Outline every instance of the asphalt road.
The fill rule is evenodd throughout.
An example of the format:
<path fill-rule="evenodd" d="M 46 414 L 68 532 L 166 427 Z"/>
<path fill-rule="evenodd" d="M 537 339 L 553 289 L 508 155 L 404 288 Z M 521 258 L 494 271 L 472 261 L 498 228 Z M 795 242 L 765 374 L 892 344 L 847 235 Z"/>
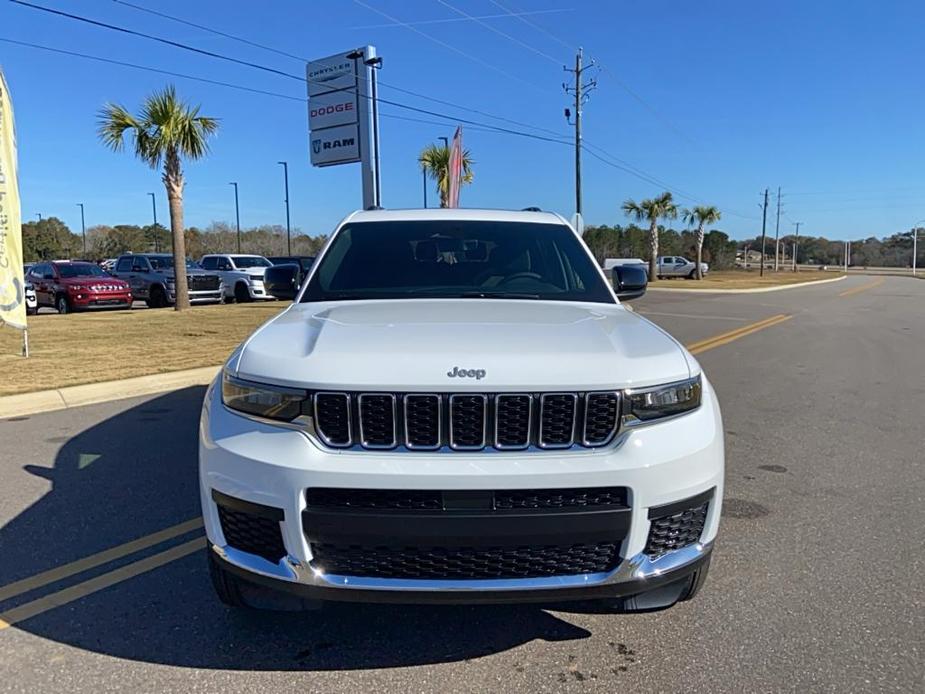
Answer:
<path fill-rule="evenodd" d="M 699 598 L 664 612 L 627 616 L 606 614 L 591 604 L 548 609 L 529 606 L 422 608 L 336 605 L 320 613 L 239 613 L 223 608 L 212 595 L 201 550 L 0 630 L 0 691 L 193 691 L 444 691 L 795 691 L 925 691 L 925 444 L 925 282 L 902 278 L 851 277 L 843 282 L 766 294 L 717 296 L 652 293 L 634 305 L 688 344 L 782 313 L 793 318 L 697 354 L 721 397 L 727 435 L 727 484 L 724 517 L 710 578 Z M 0 422 L 0 598 L 7 584 L 199 516 L 195 445 L 201 388 Z M 0 613 L 47 596 L 62 602 L 62 589 L 121 569 L 132 575 L 138 561 L 198 536 L 196 530 L 41 588 L 0 601 Z"/>

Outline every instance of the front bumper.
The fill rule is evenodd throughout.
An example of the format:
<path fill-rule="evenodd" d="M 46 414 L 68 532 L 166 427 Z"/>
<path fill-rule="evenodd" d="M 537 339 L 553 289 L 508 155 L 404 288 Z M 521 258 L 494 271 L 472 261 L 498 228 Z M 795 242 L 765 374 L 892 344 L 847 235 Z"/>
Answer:
<path fill-rule="evenodd" d="M 133 294 L 129 291 L 124 291 L 120 292 L 69 292 L 68 297 L 73 308 L 81 310 L 92 309 L 119 308 L 124 308 L 132 305 L 133 299 Z"/>
<path fill-rule="evenodd" d="M 200 290 L 188 292 L 189 300 L 191 304 L 202 303 L 212 303 L 221 302 L 224 297 L 224 289 L 221 288 L 213 290 Z M 171 304 L 176 302 L 176 295 L 174 290 L 168 288 L 168 300 Z"/>
<path fill-rule="evenodd" d="M 229 570 L 249 580 L 308 597 L 329 600 L 415 602 L 465 602 L 550 601 L 631 595 L 686 578 L 708 559 L 718 528 L 723 490 L 724 453 L 721 415 L 712 389 L 705 379 L 703 405 L 696 412 L 651 426 L 628 430 L 605 449 L 496 453 L 407 453 L 364 451 L 333 451 L 320 447 L 304 432 L 260 423 L 226 410 L 214 383 L 207 393 L 200 426 L 200 483 L 206 530 L 215 558 Z M 319 529 L 308 525 L 306 490 L 317 487 L 380 490 L 492 490 L 593 488 L 616 486 L 627 489 L 627 507 L 614 527 L 614 541 L 619 543 L 619 563 L 607 571 L 528 578 L 428 579 L 327 574 L 313 563 L 312 537 Z M 229 545 L 224 535 L 215 498 L 227 497 L 275 511 L 286 553 L 277 563 Z M 655 557 L 646 553 L 652 510 L 696 497 L 709 497 L 705 521 L 697 541 Z M 406 533 L 398 526 L 396 531 L 417 541 L 428 532 L 410 525 Z M 552 533 L 552 527 L 541 514 L 536 525 Z M 490 520 L 479 532 L 492 536 Z M 601 528 L 582 527 L 580 532 L 601 532 Z M 381 538 L 382 528 L 374 528 L 369 535 Z"/>

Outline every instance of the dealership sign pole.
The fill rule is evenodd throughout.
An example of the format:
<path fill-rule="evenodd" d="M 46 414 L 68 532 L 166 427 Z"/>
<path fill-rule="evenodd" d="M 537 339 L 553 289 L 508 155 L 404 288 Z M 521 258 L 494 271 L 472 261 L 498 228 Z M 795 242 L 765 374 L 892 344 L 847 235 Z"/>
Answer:
<path fill-rule="evenodd" d="M 23 330 L 23 357 L 29 357 L 22 248 L 21 217 L 17 177 L 17 156 L 12 103 L 4 76 L 0 70 L 0 325 L 5 324 Z"/>
<path fill-rule="evenodd" d="M 305 65 L 308 99 L 311 162 L 313 166 L 322 167 L 360 162 L 361 168 L 363 210 L 380 206 L 379 183 L 378 133 L 377 110 L 374 106 L 372 90 L 368 88 L 376 77 L 371 72 L 382 64 L 373 45 L 309 62 Z"/>

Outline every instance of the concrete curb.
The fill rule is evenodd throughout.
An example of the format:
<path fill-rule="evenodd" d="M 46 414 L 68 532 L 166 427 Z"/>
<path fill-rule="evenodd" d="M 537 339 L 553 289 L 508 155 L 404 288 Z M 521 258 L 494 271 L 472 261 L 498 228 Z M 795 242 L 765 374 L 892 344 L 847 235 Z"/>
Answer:
<path fill-rule="evenodd" d="M 822 285 L 847 279 L 847 275 L 830 279 L 809 281 L 778 286 L 740 289 L 685 289 L 661 287 L 648 287 L 647 291 L 658 292 L 671 292 L 684 294 L 688 293 L 709 294 L 739 294 L 764 293 L 811 286 Z"/>
<path fill-rule="evenodd" d="M 0 397 L 0 419 L 36 414 L 133 397 L 170 391 L 197 385 L 206 385 L 213 380 L 221 365 L 165 373 L 149 375 L 114 381 L 102 382 Z"/>

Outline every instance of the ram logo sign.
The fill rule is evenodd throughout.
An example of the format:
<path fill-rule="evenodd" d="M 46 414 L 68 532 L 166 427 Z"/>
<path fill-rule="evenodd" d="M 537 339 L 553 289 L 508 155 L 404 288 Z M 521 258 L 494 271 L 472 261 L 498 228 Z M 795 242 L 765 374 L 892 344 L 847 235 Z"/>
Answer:
<path fill-rule="evenodd" d="M 312 132 L 311 145 L 311 163 L 316 166 L 326 166 L 357 161 L 360 157 L 358 132 L 356 123 L 343 126 L 335 127 Z"/>

